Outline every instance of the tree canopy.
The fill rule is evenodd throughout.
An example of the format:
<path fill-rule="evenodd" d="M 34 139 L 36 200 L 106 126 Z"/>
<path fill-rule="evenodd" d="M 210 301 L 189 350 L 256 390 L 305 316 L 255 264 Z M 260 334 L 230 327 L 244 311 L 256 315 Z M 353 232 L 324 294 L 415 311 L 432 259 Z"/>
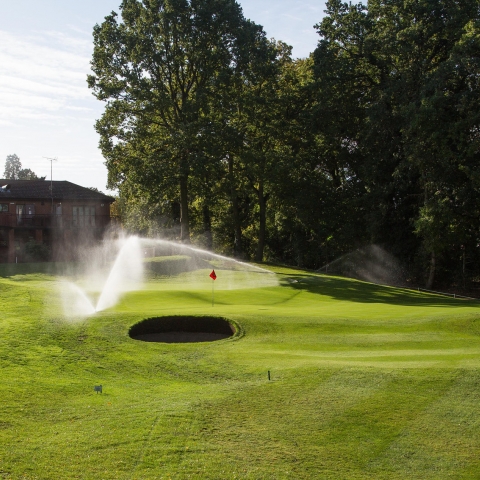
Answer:
<path fill-rule="evenodd" d="M 479 84 L 480 20 L 477 0 L 374 0 L 357 4 L 328 0 L 325 18 L 316 26 L 320 42 L 310 58 L 293 60 L 288 45 L 266 37 L 263 28 L 244 18 L 240 6 L 233 0 L 123 0 L 120 15 L 113 13 L 94 29 L 93 74 L 87 80 L 95 96 L 105 103 L 105 111 L 96 125 L 109 174 L 109 187 L 118 189 L 125 224 L 146 234 L 167 235 L 241 257 L 278 261 L 316 268 L 351 250 L 370 243 L 380 244 L 401 259 L 411 279 L 432 286 L 434 281 L 459 285 L 480 277 L 480 270 L 473 267 L 480 258 L 479 156 L 480 152 Z"/>
<path fill-rule="evenodd" d="M 212 140 L 221 134 L 230 109 L 228 90 L 242 80 L 256 58 L 263 56 L 268 61 L 268 45 L 261 27 L 244 19 L 238 4 L 232 0 L 180 1 L 152 1 L 123 0 L 121 7 L 121 22 L 115 13 L 106 18 L 102 25 L 94 27 L 93 75 L 89 76 L 88 82 L 97 98 L 106 102 L 105 113 L 95 126 L 101 137 L 100 145 L 109 169 L 109 187 L 120 188 L 127 195 L 155 197 L 158 202 L 166 197 L 178 198 L 180 209 L 181 239 L 186 242 L 190 239 L 189 196 L 193 176 L 219 162 L 224 154 L 219 141 Z"/>

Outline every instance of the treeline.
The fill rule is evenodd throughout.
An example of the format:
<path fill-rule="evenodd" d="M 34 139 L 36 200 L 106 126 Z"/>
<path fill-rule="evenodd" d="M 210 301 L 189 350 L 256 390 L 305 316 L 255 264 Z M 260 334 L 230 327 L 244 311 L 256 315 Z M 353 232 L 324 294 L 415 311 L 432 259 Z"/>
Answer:
<path fill-rule="evenodd" d="M 46 177 L 38 177 L 31 169 L 27 168 L 22 168 L 22 164 L 19 157 L 15 154 L 11 154 L 6 156 L 3 178 L 11 180 L 45 180 Z"/>
<path fill-rule="evenodd" d="M 380 244 L 403 262 L 412 281 L 465 287 L 480 274 L 480 196 L 480 17 L 478 0 L 370 0 L 366 6 L 328 0 L 325 18 L 316 26 L 319 36 L 318 46 L 308 59 L 292 59 L 290 46 L 266 38 L 263 28 L 244 18 L 240 6 L 232 0 L 143 0 L 123 0 L 120 18 L 113 13 L 94 29 L 93 75 L 87 78 L 95 96 L 106 103 L 104 113 L 96 125 L 109 174 L 109 187 L 119 189 L 119 207 L 127 227 L 143 234 L 168 236 L 243 258 L 278 261 L 316 269 L 350 250 L 371 243 Z"/>

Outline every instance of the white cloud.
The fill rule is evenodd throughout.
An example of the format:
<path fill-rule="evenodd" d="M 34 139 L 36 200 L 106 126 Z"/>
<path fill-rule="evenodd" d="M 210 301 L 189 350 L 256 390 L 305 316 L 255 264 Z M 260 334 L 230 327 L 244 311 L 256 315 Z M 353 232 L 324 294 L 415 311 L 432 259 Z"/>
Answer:
<path fill-rule="evenodd" d="M 299 22 L 302 20 L 301 17 L 299 17 L 289 13 L 285 13 L 281 15 L 289 20 L 293 20 Z"/>
<path fill-rule="evenodd" d="M 50 176 L 50 163 L 42 157 L 59 157 L 54 166 L 54 179 L 64 179 L 86 186 L 94 186 L 105 191 L 107 172 L 98 147 L 98 137 L 93 128 L 95 120 L 101 116 L 104 104 L 94 98 L 86 83 L 93 48 L 92 27 L 113 9 L 118 11 L 119 0 L 103 0 L 99 2 L 56 2 L 56 9 L 65 16 L 56 16 L 57 11 L 47 11 L 43 3 L 36 1 L 35 7 L 26 18 L 29 22 L 18 22 L 2 19 L 0 33 L 0 163 L 9 154 L 18 153 L 25 168 L 32 168 L 37 174 Z M 283 0 L 240 0 L 246 17 L 264 26 L 268 36 L 284 41 L 294 47 L 292 55 L 303 57 L 313 51 L 319 38 L 312 26 L 322 19 L 324 7 L 324 0 L 301 0 L 294 2 Z M 15 10 L 15 1 L 8 11 L 15 11 L 23 20 L 25 12 L 21 9 Z"/>
<path fill-rule="evenodd" d="M 32 31 L 28 34 L 0 31 L 0 163 L 8 154 L 16 153 L 20 156 L 23 167 L 33 169 L 37 174 L 50 176 L 49 163 L 42 157 L 59 157 L 54 166 L 54 179 L 65 179 L 84 186 L 94 186 L 104 191 L 107 174 L 103 159 L 97 147 L 98 139 L 93 127 L 96 118 L 100 117 L 102 106 L 93 96 L 87 86 L 86 77 L 90 70 L 90 62 L 93 46 L 90 34 L 74 28 L 69 28 L 63 32 L 53 31 Z"/>
<path fill-rule="evenodd" d="M 94 101 L 86 84 L 86 76 L 89 69 L 91 46 L 84 38 L 69 36 L 63 33 L 50 31 L 38 32 L 34 35 L 23 37 L 0 31 L 0 63 L 2 70 L 0 77 L 0 121 L 4 124 L 20 123 L 22 118 L 50 119 L 61 118 L 68 110 L 81 108 L 75 103 L 82 103 L 82 110 L 89 111 L 88 103 Z"/>
<path fill-rule="evenodd" d="M 88 38 L 82 38 L 75 36 L 68 35 L 63 32 L 55 31 L 49 30 L 51 31 L 34 31 L 38 34 L 45 39 L 52 38 L 60 42 L 64 47 L 68 47 L 72 48 L 78 52 L 82 51 L 87 53 L 91 51 L 92 43 L 90 31 Z M 71 25 L 68 27 L 73 31 L 82 35 L 87 36 L 87 32 L 81 30 Z"/>

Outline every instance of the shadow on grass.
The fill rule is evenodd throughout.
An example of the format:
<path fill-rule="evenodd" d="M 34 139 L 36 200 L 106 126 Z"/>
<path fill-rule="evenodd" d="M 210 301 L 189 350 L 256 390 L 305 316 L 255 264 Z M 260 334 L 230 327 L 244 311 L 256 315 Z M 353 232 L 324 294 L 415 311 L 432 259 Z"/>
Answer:
<path fill-rule="evenodd" d="M 378 285 L 346 278 L 322 276 L 311 274 L 291 274 L 281 282 L 282 286 L 311 293 L 330 297 L 340 301 L 347 301 L 361 303 L 376 303 L 412 306 L 446 307 L 455 308 L 469 306 L 480 306 L 480 300 L 457 299 L 401 288 Z"/>

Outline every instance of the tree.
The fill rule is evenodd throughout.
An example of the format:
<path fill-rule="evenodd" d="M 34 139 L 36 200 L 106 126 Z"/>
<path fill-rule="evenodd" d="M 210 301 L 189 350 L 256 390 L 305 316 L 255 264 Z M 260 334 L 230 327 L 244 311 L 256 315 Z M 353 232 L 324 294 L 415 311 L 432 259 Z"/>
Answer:
<path fill-rule="evenodd" d="M 321 39 L 313 55 L 315 82 L 311 87 L 315 98 L 308 120 L 313 137 L 309 145 L 317 185 L 319 201 L 310 207 L 312 217 L 317 216 L 321 219 L 318 223 L 316 234 L 320 244 L 324 263 L 335 254 L 342 255 L 368 241 L 374 222 L 366 220 L 366 216 L 378 209 L 378 203 L 371 201 L 373 208 L 366 208 L 372 195 L 378 195 L 378 188 L 371 188 L 372 182 L 378 184 L 378 179 L 370 180 L 372 172 L 378 172 L 378 177 L 382 177 L 381 186 L 388 184 L 392 169 L 390 162 L 366 168 L 369 159 L 366 126 L 368 122 L 368 109 L 375 97 L 375 90 L 381 75 L 380 67 L 372 61 L 375 45 L 372 41 L 374 22 L 369 18 L 366 6 L 362 4 L 355 5 L 334 0 L 327 2 L 326 17 L 316 27 Z M 389 124 L 381 124 L 374 127 L 387 130 Z"/>
<path fill-rule="evenodd" d="M 473 18 L 478 17 L 478 1 L 453 2 L 448 0 L 412 0 L 386 5 L 382 0 L 370 1 L 369 14 L 378 19 L 375 35 L 379 42 L 378 55 L 389 68 L 380 85 L 381 93 L 391 105 L 388 115 L 398 126 L 396 135 L 398 147 L 396 155 L 398 161 L 392 176 L 401 181 L 410 172 L 410 182 L 402 183 L 408 188 L 395 192 L 396 198 L 405 203 L 408 196 L 418 199 L 409 219 L 415 227 L 414 231 L 423 243 L 423 247 L 430 257 L 426 283 L 428 288 L 432 288 L 438 259 L 453 245 L 465 244 L 463 216 L 461 212 L 466 205 L 459 197 L 459 191 L 471 190 L 465 187 L 467 179 L 458 168 L 469 158 L 462 146 L 464 136 L 462 129 L 473 129 L 479 120 L 472 117 L 470 122 L 463 121 L 462 128 L 455 128 L 455 118 L 464 117 L 461 98 L 469 95 L 469 87 L 461 82 L 463 55 L 455 55 L 456 46 L 464 34 L 464 28 Z M 453 90 L 444 79 L 452 73 L 457 85 Z M 372 125 L 386 123 L 386 116 L 372 117 Z"/>
<path fill-rule="evenodd" d="M 31 169 L 25 168 L 27 169 L 21 169 L 18 174 L 18 179 L 21 180 L 43 180 L 46 178 L 44 177 L 38 177 Z"/>
<path fill-rule="evenodd" d="M 478 133 L 480 122 L 480 103 L 478 95 L 480 72 L 480 21 L 467 22 L 443 61 L 430 76 L 419 93 L 421 100 L 419 107 L 412 116 L 411 127 L 405 130 L 409 138 L 408 151 L 411 160 L 422 172 L 423 204 L 415 221 L 416 232 L 422 238 L 425 248 L 431 256 L 430 267 L 427 283 L 430 288 L 433 283 L 438 256 L 453 248 L 464 257 L 465 250 L 474 251 L 479 243 L 478 220 L 480 213 L 479 192 L 480 137 Z M 421 141 L 417 137 L 418 130 L 422 132 Z"/>
<path fill-rule="evenodd" d="M 349 179 L 356 179 L 364 190 L 361 199 L 371 240 L 392 246 L 410 261 L 420 252 L 420 240 L 431 258 L 427 273 L 427 285 L 432 286 L 438 258 L 455 244 L 464 244 L 467 231 L 479 230 L 475 223 L 464 221 L 470 210 L 474 219 L 476 210 L 474 180 L 477 158 L 468 139 L 474 136 L 478 123 L 478 87 L 475 83 L 478 76 L 478 53 L 473 26 L 478 22 L 478 2 L 474 0 L 459 2 L 447 0 L 370 0 L 367 6 L 343 3 L 338 0 L 330 0 L 327 4 L 328 14 L 319 27 L 321 38 L 315 55 L 319 100 L 317 116 L 322 143 L 330 148 L 332 158 Z M 464 36 L 466 25 L 470 25 L 470 35 Z"/>
<path fill-rule="evenodd" d="M 267 232 L 267 218 L 268 202 L 275 189 L 285 176 L 285 165 L 290 158 L 285 136 L 288 122 L 287 113 L 288 104 L 285 100 L 293 75 L 289 75 L 288 68 L 292 61 L 290 55 L 292 48 L 283 43 L 272 41 L 256 60 L 251 76 L 247 75 L 242 82 L 242 86 L 238 96 L 237 111 L 232 117 L 239 140 L 231 158 L 238 160 L 232 170 L 236 170 L 237 182 L 239 185 L 238 176 L 243 177 L 243 181 L 254 196 L 256 205 L 256 249 L 254 257 L 257 262 L 263 261 Z"/>
<path fill-rule="evenodd" d="M 245 19 L 238 4 L 233 0 L 152 0 L 146 1 L 124 0 L 121 5 L 122 22 L 118 21 L 116 13 L 111 13 L 101 25 L 94 28 L 94 52 L 91 64 L 94 74 L 88 77 L 88 84 L 97 98 L 106 102 L 105 112 L 95 126 L 100 136 L 100 145 L 109 173 L 109 187 L 130 191 L 134 190 L 151 198 L 156 192 L 171 199 L 178 198 L 181 212 L 181 241 L 189 242 L 190 236 L 189 204 L 192 196 L 190 191 L 193 173 L 204 160 L 217 162 L 221 160 L 211 136 L 222 110 L 226 109 L 224 92 L 235 78 L 248 66 L 250 57 L 265 40 L 262 28 Z"/>
<path fill-rule="evenodd" d="M 20 159 L 16 154 L 12 154 L 7 156 L 6 158 L 4 174 L 4 178 L 13 180 L 18 178 L 20 170 L 21 172 L 22 167 Z"/>
<path fill-rule="evenodd" d="M 19 157 L 15 154 L 11 155 L 8 155 L 6 159 L 5 165 L 4 178 L 14 180 L 44 180 L 46 177 L 39 177 L 30 169 L 22 169 L 22 165 Z"/>

